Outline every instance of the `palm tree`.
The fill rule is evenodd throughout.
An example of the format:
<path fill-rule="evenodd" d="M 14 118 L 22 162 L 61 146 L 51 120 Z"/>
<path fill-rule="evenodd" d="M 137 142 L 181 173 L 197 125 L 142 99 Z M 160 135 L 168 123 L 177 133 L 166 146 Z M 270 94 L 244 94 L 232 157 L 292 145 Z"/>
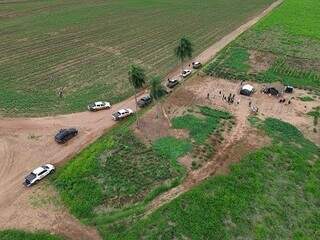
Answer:
<path fill-rule="evenodd" d="M 146 80 L 146 77 L 144 69 L 140 67 L 135 65 L 131 65 L 128 73 L 129 77 L 129 81 L 133 87 L 135 91 L 135 97 L 136 109 L 137 123 L 137 127 L 139 127 L 138 107 L 137 98 L 137 92 L 144 84 Z"/>
<path fill-rule="evenodd" d="M 152 78 L 150 82 L 150 94 L 153 99 L 158 102 L 158 101 L 164 93 L 164 91 L 163 87 L 161 83 L 161 78 L 158 76 L 156 76 Z M 157 106 L 157 119 L 159 116 L 159 109 Z M 156 105 L 159 106 L 159 104 Z"/>
<path fill-rule="evenodd" d="M 174 53 L 175 51 L 175 55 L 181 63 L 181 66 L 183 72 L 183 63 L 186 58 L 187 58 L 191 59 L 193 51 L 193 45 L 189 39 L 185 37 L 182 37 L 179 42 L 179 45 L 175 48 Z"/>

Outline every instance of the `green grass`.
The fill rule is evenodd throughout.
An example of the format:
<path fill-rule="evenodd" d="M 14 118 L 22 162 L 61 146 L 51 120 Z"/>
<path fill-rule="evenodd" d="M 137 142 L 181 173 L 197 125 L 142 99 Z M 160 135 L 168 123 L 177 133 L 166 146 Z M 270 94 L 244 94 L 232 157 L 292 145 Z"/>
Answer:
<path fill-rule="evenodd" d="M 191 143 L 186 140 L 181 139 L 177 139 L 173 137 L 164 137 L 157 140 L 153 143 L 153 148 L 157 153 L 165 158 L 176 161 L 178 158 L 182 156 L 191 151 L 192 147 Z"/>
<path fill-rule="evenodd" d="M 88 147 L 58 171 L 54 180 L 55 185 L 59 191 L 63 201 L 69 208 L 72 214 L 83 220 L 87 219 L 91 219 L 105 212 L 115 212 L 142 201 L 149 193 L 154 195 L 154 191 L 164 183 L 169 184 L 171 180 L 174 180 L 184 174 L 180 166 L 171 159 L 166 158 L 141 142 L 136 138 L 130 129 L 131 120 L 123 123 Z"/>
<path fill-rule="evenodd" d="M 99 0 L 95 1 L 83 0 L 72 0 L 42 1 L 31 0 L 18 2 L 10 1 L 1 4 L 0 13 L 0 50 L 1 54 L 0 75 L 0 89 L 1 115 L 25 115 L 30 116 L 83 111 L 89 102 L 104 99 L 115 103 L 133 94 L 127 79 L 128 66 L 133 63 L 142 65 L 150 76 L 155 75 L 163 76 L 179 63 L 174 56 L 173 50 L 179 38 L 183 35 L 188 35 L 194 44 L 195 55 L 199 53 L 270 4 L 275 0 L 205 0 L 198 2 L 187 0 L 174 1 L 170 0 L 157 1 L 137 0 Z M 64 97 L 59 100 L 58 91 L 64 86 Z"/>
<path fill-rule="evenodd" d="M 191 137 L 193 139 L 199 144 L 203 144 L 208 137 L 216 130 L 219 124 L 222 119 L 229 119 L 232 117 L 229 113 L 213 109 L 206 107 L 200 106 L 199 108 L 200 112 L 199 113 L 205 117 L 201 118 L 192 114 L 188 114 L 183 116 L 176 117 L 172 119 L 172 127 L 178 129 L 184 129 L 188 130 Z"/>
<path fill-rule="evenodd" d="M 300 100 L 305 102 L 314 101 L 314 98 L 310 96 L 303 96 L 298 98 L 300 99 Z"/>
<path fill-rule="evenodd" d="M 41 232 L 37 232 L 31 233 L 20 230 L 1 230 L 0 233 L 0 239 L 3 240 L 63 240 L 63 238 L 47 233 Z"/>
<path fill-rule="evenodd" d="M 134 224 L 126 231 L 120 231 L 109 239 L 243 239 L 320 239 L 320 233 L 320 187 L 320 149 L 310 141 L 304 138 L 297 128 L 289 124 L 276 119 L 268 118 L 258 126 L 273 139 L 272 144 L 249 154 L 239 163 L 232 166 L 229 175 L 212 177 L 190 191 L 180 196 L 147 217 Z"/>
<path fill-rule="evenodd" d="M 320 6 L 320 2 L 316 0 L 308 0 L 304 1 L 296 0 L 286 0 L 283 4 L 262 20 L 254 27 L 242 35 L 221 52 L 211 63 L 207 65 L 204 69 L 207 74 L 214 75 L 230 79 L 247 80 L 255 80 L 261 82 L 273 82 L 280 81 L 285 84 L 292 85 L 296 87 L 320 90 L 320 70 L 318 49 L 320 48 L 320 34 L 318 16 L 318 10 Z M 257 60 L 259 65 L 266 64 L 267 70 L 263 69 L 257 72 L 254 65 L 258 63 L 248 61 L 253 50 L 256 51 L 262 56 L 266 56 L 265 60 L 261 57 Z"/>

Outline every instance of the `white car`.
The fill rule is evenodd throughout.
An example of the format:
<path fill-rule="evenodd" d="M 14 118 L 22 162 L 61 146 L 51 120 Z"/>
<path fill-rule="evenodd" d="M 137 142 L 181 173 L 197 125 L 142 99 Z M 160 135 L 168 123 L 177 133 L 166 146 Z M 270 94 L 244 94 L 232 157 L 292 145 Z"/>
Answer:
<path fill-rule="evenodd" d="M 202 67 L 202 64 L 199 62 L 192 62 L 192 65 L 193 69 L 198 69 Z"/>
<path fill-rule="evenodd" d="M 188 76 L 192 73 L 192 70 L 186 69 L 187 70 L 183 70 L 180 76 L 182 76 L 184 78 Z"/>
<path fill-rule="evenodd" d="M 29 187 L 36 183 L 51 173 L 52 173 L 55 171 L 55 167 L 53 165 L 49 164 L 46 164 L 42 166 L 37 168 L 31 172 L 28 176 L 25 177 L 24 185 L 28 187 Z"/>
<path fill-rule="evenodd" d="M 125 118 L 134 113 L 134 111 L 128 108 L 123 108 L 125 109 L 121 109 L 116 112 L 112 114 L 113 120 L 118 121 L 116 120 L 120 120 L 124 118 Z"/>
<path fill-rule="evenodd" d="M 91 111 L 97 111 L 105 109 L 109 109 L 111 108 L 111 104 L 109 102 L 105 102 L 99 101 L 88 105 L 88 110 Z"/>

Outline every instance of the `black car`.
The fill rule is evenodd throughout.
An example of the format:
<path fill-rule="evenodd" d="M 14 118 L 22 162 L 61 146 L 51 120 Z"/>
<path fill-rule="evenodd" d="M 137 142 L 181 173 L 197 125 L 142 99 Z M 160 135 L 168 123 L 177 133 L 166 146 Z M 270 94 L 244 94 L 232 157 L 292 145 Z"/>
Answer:
<path fill-rule="evenodd" d="M 179 82 L 177 79 L 174 79 L 170 80 L 172 79 L 168 80 L 168 82 L 166 86 L 169 88 L 173 88 L 180 83 Z"/>
<path fill-rule="evenodd" d="M 138 105 L 141 109 L 142 108 L 148 105 L 152 102 L 152 100 L 151 96 L 148 95 L 143 97 L 138 101 Z"/>
<path fill-rule="evenodd" d="M 78 130 L 74 128 L 70 128 L 68 129 L 61 129 L 55 136 L 55 141 L 58 143 L 64 143 L 66 142 L 77 135 L 78 134 Z"/>

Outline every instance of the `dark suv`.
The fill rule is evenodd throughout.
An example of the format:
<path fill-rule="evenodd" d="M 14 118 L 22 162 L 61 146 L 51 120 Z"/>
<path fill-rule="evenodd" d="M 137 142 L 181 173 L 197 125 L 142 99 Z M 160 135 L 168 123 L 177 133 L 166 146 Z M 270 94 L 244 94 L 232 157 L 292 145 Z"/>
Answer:
<path fill-rule="evenodd" d="M 148 95 L 143 97 L 138 101 L 138 105 L 141 109 L 142 108 L 148 105 L 152 102 L 152 98 Z"/>
<path fill-rule="evenodd" d="M 166 86 L 167 86 L 167 87 L 172 89 L 173 88 L 180 83 L 179 82 L 177 79 L 169 79 Z"/>
<path fill-rule="evenodd" d="M 78 130 L 74 128 L 71 128 L 67 129 L 60 129 L 60 130 L 55 136 L 55 141 L 58 143 L 64 143 L 66 142 L 77 135 L 78 134 Z"/>

